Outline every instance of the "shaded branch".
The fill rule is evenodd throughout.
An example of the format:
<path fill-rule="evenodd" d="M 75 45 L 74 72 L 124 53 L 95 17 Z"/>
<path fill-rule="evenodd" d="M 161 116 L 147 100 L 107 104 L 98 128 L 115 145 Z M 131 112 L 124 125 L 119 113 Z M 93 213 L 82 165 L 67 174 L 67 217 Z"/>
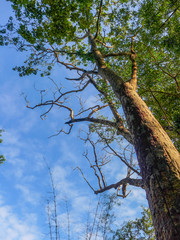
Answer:
<path fill-rule="evenodd" d="M 140 176 L 141 176 L 140 172 L 138 171 L 134 168 L 133 169 L 131 162 L 130 164 L 122 157 L 111 147 L 106 138 L 103 137 L 98 134 L 105 142 L 108 147 L 115 155 L 116 156 L 130 169 L 134 172 Z"/>
<path fill-rule="evenodd" d="M 119 53 L 114 53 L 104 54 L 102 55 L 104 59 L 105 58 L 110 57 L 123 56 L 129 56 L 132 54 L 129 52 L 117 52 Z"/>
<path fill-rule="evenodd" d="M 96 39 L 99 33 L 99 27 L 100 19 L 102 11 L 102 8 L 103 0 L 101 0 L 100 3 L 99 11 L 96 25 L 97 30 L 95 35 L 94 39 Z"/>
<path fill-rule="evenodd" d="M 171 14 L 160 27 L 159 30 L 163 27 L 165 26 L 165 25 L 171 17 L 175 14 L 178 9 L 179 9 L 180 5 L 178 5 Z"/>
<path fill-rule="evenodd" d="M 176 86 L 179 92 L 180 92 L 180 87 L 176 78 L 177 75 L 174 75 L 168 72 L 162 68 L 153 54 L 150 49 L 146 46 L 149 52 L 153 59 L 154 59 L 155 63 L 163 73 L 169 76 L 174 79 Z"/>
<path fill-rule="evenodd" d="M 152 90 L 151 92 L 151 89 L 149 89 L 152 96 L 157 103 L 159 107 L 163 113 L 164 116 L 170 126 L 172 126 L 172 125 L 169 119 L 168 118 L 167 114 L 166 113 L 158 100 L 154 94 Z"/>
<path fill-rule="evenodd" d="M 180 93 L 175 94 L 175 93 L 166 92 L 154 90 L 149 91 L 151 90 L 143 90 L 145 91 L 141 92 L 141 95 L 147 92 L 159 93 L 168 95 L 173 96 L 180 97 Z"/>
<path fill-rule="evenodd" d="M 137 55 L 134 50 L 134 45 L 133 40 L 134 42 L 134 35 L 131 40 L 131 52 L 130 57 L 132 64 L 132 72 L 131 76 L 130 83 L 134 88 L 136 91 L 137 89 L 137 64 L 135 58 L 136 60 Z"/>
<path fill-rule="evenodd" d="M 106 92 L 99 88 L 99 87 L 92 77 L 91 78 L 89 74 L 88 76 L 91 82 L 96 89 L 98 91 L 104 96 L 112 112 L 112 113 L 115 118 L 117 122 L 121 123 L 122 127 L 123 125 L 123 121 L 117 110 L 116 106 L 115 105 L 112 101 L 108 99 L 108 94 Z M 104 81 L 107 83 L 107 82 L 105 79 Z"/>

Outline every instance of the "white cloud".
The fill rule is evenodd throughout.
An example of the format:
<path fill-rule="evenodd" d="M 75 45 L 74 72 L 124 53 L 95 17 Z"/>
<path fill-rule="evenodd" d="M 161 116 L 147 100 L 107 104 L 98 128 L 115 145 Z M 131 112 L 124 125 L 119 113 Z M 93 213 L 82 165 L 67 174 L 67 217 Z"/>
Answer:
<path fill-rule="evenodd" d="M 41 237 L 40 231 L 37 229 L 36 224 L 34 217 L 30 217 L 27 219 L 19 219 L 19 217 L 15 214 L 10 206 L 6 205 L 4 205 L 1 201 L 0 210 L 0 233 L 1 239 L 6 240 L 39 240 Z"/>

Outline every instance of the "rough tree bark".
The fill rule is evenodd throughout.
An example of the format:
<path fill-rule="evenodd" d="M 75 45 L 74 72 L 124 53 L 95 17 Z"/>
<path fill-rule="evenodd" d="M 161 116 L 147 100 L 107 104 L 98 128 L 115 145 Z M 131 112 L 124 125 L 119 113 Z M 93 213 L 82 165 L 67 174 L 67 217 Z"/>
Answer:
<path fill-rule="evenodd" d="M 95 40 L 89 32 L 89 41 L 98 66 L 98 71 L 100 75 L 108 80 L 118 98 L 121 102 L 126 118 L 129 129 L 133 137 L 133 141 L 142 175 L 143 183 L 151 212 L 156 233 L 157 240 L 180 240 L 180 155 L 167 134 L 152 114 L 148 107 L 136 92 L 137 84 L 134 78 L 128 82 L 124 83 L 123 79 L 110 69 L 106 65 L 102 55 L 97 48 Z"/>

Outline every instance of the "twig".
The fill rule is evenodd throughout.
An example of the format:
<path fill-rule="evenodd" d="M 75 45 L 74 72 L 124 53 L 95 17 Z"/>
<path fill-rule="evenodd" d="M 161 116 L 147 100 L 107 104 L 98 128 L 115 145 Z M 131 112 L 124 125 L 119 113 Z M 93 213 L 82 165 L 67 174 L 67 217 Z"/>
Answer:
<path fill-rule="evenodd" d="M 77 169 L 80 171 L 84 179 L 91 189 L 95 192 L 94 188 L 93 188 L 85 177 L 81 169 L 77 166 L 74 170 Z"/>

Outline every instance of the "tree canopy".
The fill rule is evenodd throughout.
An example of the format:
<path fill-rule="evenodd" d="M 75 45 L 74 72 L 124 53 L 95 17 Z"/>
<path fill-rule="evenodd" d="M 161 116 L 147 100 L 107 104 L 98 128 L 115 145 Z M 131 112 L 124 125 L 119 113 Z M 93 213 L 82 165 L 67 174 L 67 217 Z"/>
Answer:
<path fill-rule="evenodd" d="M 137 55 L 136 59 L 138 67 L 138 92 L 152 110 L 178 148 L 179 146 L 179 133 L 180 129 L 179 120 L 179 95 L 180 87 L 178 83 L 179 75 L 179 48 L 180 44 L 179 35 L 180 35 L 178 1 L 92 1 L 67 1 L 57 0 L 53 1 L 49 0 L 39 1 L 11 0 L 12 5 L 16 18 L 15 23 L 12 17 L 10 17 L 6 27 L 1 29 L 1 34 L 0 39 L 1 45 L 13 44 L 21 51 L 31 51 L 29 57 L 25 62 L 23 66 L 16 66 L 14 69 L 18 71 L 20 76 L 35 74 L 39 74 L 42 76 L 49 76 L 56 61 L 70 69 L 77 70 L 83 73 L 90 71 L 94 71 L 95 60 L 91 53 L 90 46 L 85 37 L 87 29 L 93 34 L 97 36 L 97 41 L 98 47 L 106 59 L 106 64 L 112 68 L 127 82 L 131 76 L 131 61 L 130 57 L 131 44 Z M 95 76 L 96 82 L 99 88 L 104 87 L 104 83 Z M 118 102 L 117 98 L 112 100 Z M 113 95 L 108 93 L 111 98 Z"/>

